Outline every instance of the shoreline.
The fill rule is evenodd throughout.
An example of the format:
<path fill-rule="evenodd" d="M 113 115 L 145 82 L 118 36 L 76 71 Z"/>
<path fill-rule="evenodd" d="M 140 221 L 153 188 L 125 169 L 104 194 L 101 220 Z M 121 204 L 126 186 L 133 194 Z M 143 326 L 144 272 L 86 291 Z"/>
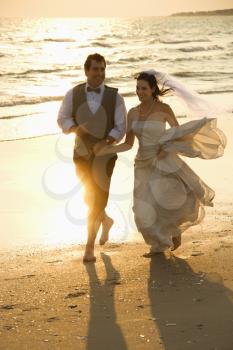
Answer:
<path fill-rule="evenodd" d="M 0 251 L 6 248 L 13 249 L 22 245 L 30 247 L 40 245 L 44 247 L 50 247 L 65 244 L 84 243 L 86 238 L 85 219 L 85 208 L 80 201 L 81 195 L 72 160 L 73 137 L 65 135 L 51 135 L 40 138 L 35 138 L 10 142 L 0 142 L 0 149 L 2 156 L 2 170 L 0 176 L 0 191 L 2 198 L 0 208 L 3 233 L 0 237 Z M 130 241 L 140 238 L 135 225 L 132 210 L 132 201 L 134 170 L 134 158 L 137 151 L 137 144 L 132 150 L 119 156 L 112 180 L 108 209 L 115 222 L 110 239 L 115 242 Z M 187 163 L 216 193 L 214 208 L 206 211 L 212 213 L 218 213 L 231 211 L 233 192 L 231 184 L 233 175 L 232 157 L 233 147 L 231 140 L 233 132 L 233 118 L 229 115 L 218 119 L 218 127 L 226 134 L 228 141 L 224 156 L 211 161 L 207 160 L 186 158 Z M 123 185 L 119 189 L 119 181 Z"/>
<path fill-rule="evenodd" d="M 4 132 L 4 139 L 1 133 L 0 135 L 0 143 L 13 141 L 28 140 L 35 138 L 57 135 L 61 135 L 61 130 L 58 128 L 56 118 L 60 104 L 60 101 L 56 103 L 53 101 L 41 103 L 40 112 L 36 112 L 28 116 L 26 114 L 19 117 L 5 118 L 0 118 L 0 124 Z M 232 91 L 219 93 L 221 94 L 212 93 L 208 95 L 207 100 L 215 104 L 221 110 L 220 106 L 224 105 L 226 107 L 219 118 L 232 117 L 233 108 L 229 105 L 232 98 Z M 186 115 L 187 111 L 179 100 L 175 102 L 172 96 L 165 97 L 163 102 L 170 104 L 174 110 L 175 114 L 179 121 L 183 122 L 183 120 L 190 120 Z M 125 97 L 125 101 L 127 109 L 128 110 L 139 103 L 136 95 L 129 97 Z M 49 121 L 49 126 L 47 127 L 48 118 L 47 118 L 48 112 L 45 107 L 47 105 L 48 111 L 52 110 L 53 117 Z M 12 129 L 21 130 L 25 131 L 23 135 L 19 135 L 17 130 L 12 136 Z M 34 129 L 39 130 L 40 134 L 34 135 L 29 131 Z M 5 132 L 7 135 L 7 139 L 5 139 Z M 36 114 L 40 113 L 40 117 Z M 203 94 L 205 99 L 207 97 Z"/>

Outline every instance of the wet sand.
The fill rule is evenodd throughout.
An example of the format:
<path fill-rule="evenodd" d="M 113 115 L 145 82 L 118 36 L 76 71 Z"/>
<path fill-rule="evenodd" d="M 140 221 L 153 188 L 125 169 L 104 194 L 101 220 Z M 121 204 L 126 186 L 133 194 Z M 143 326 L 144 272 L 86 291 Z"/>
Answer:
<path fill-rule="evenodd" d="M 233 346 L 233 267 L 232 259 L 233 247 L 233 185 L 232 144 L 233 122 L 231 117 L 219 120 L 219 124 L 228 137 L 228 144 L 224 157 L 209 161 L 189 158 L 188 162 L 209 186 L 216 190 L 215 207 L 206 209 L 206 217 L 202 223 L 184 233 L 182 246 L 175 252 L 157 256 L 152 259 L 146 259 L 141 255 L 149 249 L 131 226 L 128 236 L 111 236 L 111 242 L 102 247 L 97 245 L 96 252 L 97 260 L 96 264 L 83 265 L 82 259 L 84 235 L 77 233 L 77 225 L 70 223 L 64 213 L 64 204 L 67 198 L 60 199 L 47 195 L 42 184 L 43 173 L 59 158 L 56 149 L 57 136 L 44 137 L 23 141 L 5 142 L 0 145 L 2 164 L 0 187 L 1 196 L 0 277 L 1 288 L 0 301 L 0 350 L 44 349 L 129 350 L 151 349 L 176 350 L 231 350 Z M 67 139 L 67 145 L 62 143 L 63 154 L 69 154 L 72 140 Z M 119 168 L 114 174 L 115 180 L 120 174 Z M 124 208 L 127 204 L 123 201 L 118 204 Z M 132 181 L 133 172 L 131 168 L 129 177 Z"/>

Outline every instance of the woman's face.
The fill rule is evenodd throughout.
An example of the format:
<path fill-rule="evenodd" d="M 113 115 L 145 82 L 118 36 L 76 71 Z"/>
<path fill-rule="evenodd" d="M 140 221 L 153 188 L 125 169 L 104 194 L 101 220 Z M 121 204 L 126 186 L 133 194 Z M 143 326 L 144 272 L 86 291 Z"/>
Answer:
<path fill-rule="evenodd" d="M 139 99 L 141 102 L 145 102 L 151 99 L 154 89 L 151 88 L 149 84 L 146 80 L 137 80 L 136 91 L 137 94 Z"/>

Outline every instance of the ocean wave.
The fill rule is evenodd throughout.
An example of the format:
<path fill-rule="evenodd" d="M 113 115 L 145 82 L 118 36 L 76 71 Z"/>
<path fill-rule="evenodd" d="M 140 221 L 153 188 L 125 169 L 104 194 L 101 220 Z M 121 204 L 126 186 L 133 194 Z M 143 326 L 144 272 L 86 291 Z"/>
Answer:
<path fill-rule="evenodd" d="M 173 60 L 169 57 L 170 58 L 161 58 L 157 60 L 158 62 L 169 61 L 175 61 Z"/>
<path fill-rule="evenodd" d="M 20 76 L 24 76 L 32 74 L 43 73 L 47 74 L 49 73 L 53 73 L 65 71 L 70 70 L 76 70 L 82 68 L 79 66 L 70 66 L 66 67 L 50 69 L 33 69 L 21 72 L 12 72 L 4 73 L 0 74 L 0 77 L 7 76 L 16 76 L 16 77 Z"/>
<path fill-rule="evenodd" d="M 127 63 L 138 62 L 143 60 L 147 60 L 151 58 L 151 56 L 137 56 L 139 57 L 123 58 L 119 59 L 118 62 L 119 63 Z"/>
<path fill-rule="evenodd" d="M 220 46 L 216 45 L 211 45 L 213 46 L 201 47 L 194 47 L 180 48 L 177 50 L 184 52 L 199 52 L 203 51 L 220 50 L 224 50 L 224 48 Z"/>
<path fill-rule="evenodd" d="M 0 119 L 12 119 L 22 117 L 32 116 L 33 114 L 33 116 L 37 114 L 41 114 L 39 112 L 36 112 L 32 113 L 28 113 L 13 115 L 4 116 L 0 117 Z"/>
<path fill-rule="evenodd" d="M 76 40 L 71 38 L 47 38 L 42 41 L 49 42 L 76 42 Z"/>
<path fill-rule="evenodd" d="M 36 70 L 33 69 L 29 70 L 22 72 L 17 73 L 15 72 L 11 72 L 3 74 L 0 74 L 0 76 L 16 76 L 27 75 L 37 73 L 52 73 L 64 70 L 62 69 L 40 69 Z"/>
<path fill-rule="evenodd" d="M 233 91 L 233 89 L 226 89 L 222 90 L 209 90 L 199 92 L 202 94 L 219 94 L 228 93 L 232 93 Z"/>
<path fill-rule="evenodd" d="M 29 97 L 29 98 L 18 96 L 20 97 L 15 96 L 14 99 L 6 101 L 0 101 L 0 107 L 10 107 L 20 105 L 26 105 L 37 104 L 46 102 L 57 101 L 62 100 L 64 96 L 47 96 Z"/>
<path fill-rule="evenodd" d="M 216 76 L 229 75 L 233 75 L 233 72 L 217 72 L 219 71 L 213 72 L 207 72 L 209 71 L 201 72 L 193 72 L 181 71 L 183 72 L 178 72 L 172 73 L 173 76 L 180 77 L 194 77 L 192 78 L 199 77 L 211 77 L 215 78 Z"/>
<path fill-rule="evenodd" d="M 25 43 L 32 43 L 41 42 L 41 40 L 36 40 L 29 39 L 22 41 Z"/>
<path fill-rule="evenodd" d="M 29 39 L 22 41 L 25 43 L 30 43 L 47 42 L 76 42 L 76 40 L 71 38 L 44 38 L 46 39 L 38 40 Z"/>
<path fill-rule="evenodd" d="M 160 42 L 158 38 L 153 38 L 149 39 L 148 43 L 151 44 L 158 44 L 156 43 Z"/>
<path fill-rule="evenodd" d="M 62 132 L 57 133 L 58 132 L 54 133 L 49 133 L 38 135 L 23 137 L 18 138 L 4 139 L 0 139 L 0 142 L 5 142 L 25 140 L 38 138 L 42 137 L 46 137 L 51 136 L 60 135 L 61 133 Z"/>
<path fill-rule="evenodd" d="M 169 44 L 179 44 L 186 43 L 201 42 L 210 42 L 210 40 L 208 39 L 199 39 L 195 40 L 160 40 L 160 43 Z"/>
<path fill-rule="evenodd" d="M 106 48 L 110 48 L 114 47 L 110 44 L 105 43 L 97 41 L 93 41 L 92 43 L 91 41 L 91 45 L 102 47 Z"/>
<path fill-rule="evenodd" d="M 113 38 L 117 39 L 121 39 L 123 38 L 123 34 L 121 35 L 122 34 L 109 33 L 108 34 L 104 34 L 98 37 L 96 37 L 97 42 L 98 41 L 100 40 L 104 40 L 115 39 Z"/>
<path fill-rule="evenodd" d="M 199 56 L 197 57 L 192 57 L 194 58 L 190 57 L 182 57 L 176 58 L 172 61 L 176 62 L 189 61 L 191 60 L 198 61 L 205 59 L 209 59 L 209 57 L 207 56 Z"/>
<path fill-rule="evenodd" d="M 156 61 L 161 62 L 166 61 L 175 62 L 179 62 L 190 61 L 194 60 L 195 61 L 199 61 L 203 59 L 209 59 L 209 56 L 205 56 L 191 57 L 183 56 L 185 57 L 170 58 L 172 57 L 165 58 L 161 58 Z"/>

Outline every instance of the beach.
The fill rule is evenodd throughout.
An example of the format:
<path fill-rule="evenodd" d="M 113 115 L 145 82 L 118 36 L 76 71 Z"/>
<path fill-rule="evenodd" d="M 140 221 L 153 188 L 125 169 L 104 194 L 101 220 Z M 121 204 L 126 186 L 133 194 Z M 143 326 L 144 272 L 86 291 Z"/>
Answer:
<path fill-rule="evenodd" d="M 233 245 L 233 180 L 232 55 L 232 17 L 164 17 L 135 18 L 1 18 L 0 34 L 2 39 L 1 51 L 0 142 L 1 165 L 0 180 L 0 211 L 1 217 L 0 238 L 0 350 L 74 350 L 233 350 L 233 267 L 232 263 Z M 61 100 L 68 90 L 86 79 L 83 68 L 87 55 L 97 52 L 106 57 L 106 85 L 118 88 L 126 103 L 127 110 L 139 103 L 135 91 L 135 74 L 146 69 L 155 69 L 169 74 L 217 105 L 223 112 L 216 108 L 217 125 L 226 135 L 228 142 L 223 157 L 212 160 L 184 158 L 187 163 L 215 193 L 214 206 L 206 208 L 206 216 L 202 222 L 184 232 L 181 246 L 176 251 L 158 255 L 150 259 L 141 256 L 149 249 L 135 227 L 133 212 L 134 160 L 137 150 L 137 141 L 131 151 L 119 154 L 111 183 L 107 212 L 114 220 L 108 241 L 103 247 L 98 244 L 100 232 L 96 240 L 96 264 L 83 264 L 82 260 L 87 234 L 86 221 L 87 209 L 84 203 L 82 187 L 76 176 L 72 160 L 74 135 L 62 135 L 56 121 Z M 174 95 L 162 99 L 171 106 L 180 124 L 190 121 L 186 107 Z"/>
<path fill-rule="evenodd" d="M 71 173 L 70 181 L 76 181 L 71 161 L 72 139 L 56 135 L 1 143 L 2 165 L 0 188 L 1 192 L 1 246 L 0 349 L 86 349 L 90 350 L 107 349 L 200 349 L 231 350 L 233 342 L 232 330 L 233 326 L 232 293 L 233 289 L 232 268 L 232 243 L 233 221 L 232 183 L 233 169 L 231 157 L 233 151 L 231 137 L 233 130 L 233 119 L 229 115 L 218 118 L 218 124 L 228 138 L 228 144 L 223 157 L 215 160 L 185 159 L 188 163 L 208 185 L 216 191 L 215 206 L 207 209 L 204 222 L 184 232 L 182 246 L 174 252 L 148 259 L 141 256 L 149 249 L 133 226 L 117 226 L 118 213 L 116 209 L 121 207 L 123 213 L 131 204 L 132 191 L 119 198 L 115 196 L 117 183 L 125 163 L 120 161 L 115 170 L 112 185 L 113 195 L 110 200 L 115 221 L 110 240 L 104 247 L 96 246 L 97 264 L 82 265 L 82 256 L 86 235 L 85 228 L 72 221 L 65 210 L 67 201 L 81 194 L 67 182 L 63 192 L 56 193 L 55 178 L 51 181 L 44 175 L 51 168 L 57 171 L 57 161 L 61 162 L 61 168 L 67 166 Z M 133 185 L 133 167 L 125 180 L 128 189 L 129 184 Z M 129 232 L 120 235 L 122 227 Z M 134 154 L 129 152 L 128 159 Z"/>

